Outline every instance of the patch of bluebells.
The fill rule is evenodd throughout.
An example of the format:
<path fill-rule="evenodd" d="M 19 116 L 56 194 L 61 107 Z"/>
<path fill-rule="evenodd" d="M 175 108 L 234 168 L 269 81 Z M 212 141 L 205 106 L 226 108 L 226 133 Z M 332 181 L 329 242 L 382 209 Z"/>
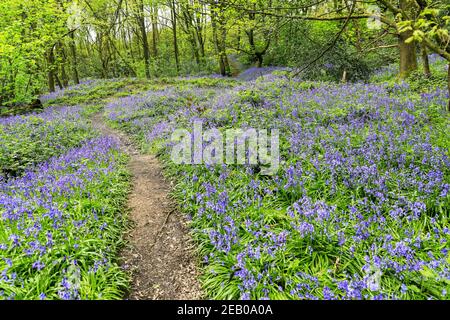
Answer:
<path fill-rule="evenodd" d="M 13 116 L 0 119 L 0 177 L 6 178 L 20 175 L 24 170 L 30 166 L 46 160 L 53 156 L 61 154 L 71 148 L 78 146 L 87 139 L 92 138 L 94 134 L 86 122 L 83 116 L 84 112 L 83 108 L 74 106 L 75 107 L 52 107 L 46 108 L 43 112 L 21 116 Z"/>
<path fill-rule="evenodd" d="M 114 260 L 117 249 L 117 240 L 120 236 L 123 220 L 117 215 L 117 200 L 126 197 L 126 179 L 124 173 L 124 158 L 119 152 L 117 141 L 110 137 L 85 140 L 80 147 L 70 149 L 61 155 L 53 157 L 46 161 L 26 169 L 20 177 L 0 181 L 0 275 L 1 299 L 89 299 L 98 298 L 103 295 L 110 298 L 120 298 L 126 277 Z M 102 229 L 102 225 L 110 225 L 108 231 Z M 83 261 L 79 266 L 77 261 Z"/>
<path fill-rule="evenodd" d="M 169 87 L 164 89 L 155 91 L 150 91 L 140 94 L 118 99 L 112 102 L 105 107 L 105 114 L 108 120 L 120 125 L 130 133 L 140 136 L 147 144 L 152 143 L 172 133 L 176 126 L 183 125 L 180 121 L 186 114 L 197 113 L 202 107 L 202 102 L 206 101 L 208 97 L 215 92 L 211 89 L 185 88 Z M 160 121 L 157 115 L 167 116 L 167 121 Z"/>
<path fill-rule="evenodd" d="M 180 202 L 191 218 L 191 226 L 204 254 L 206 289 L 211 298 L 280 299 L 445 299 L 449 290 L 450 270 L 448 251 L 450 236 L 448 226 L 450 173 L 448 115 L 444 112 L 448 97 L 444 88 L 420 95 L 412 92 L 407 84 L 340 84 L 305 82 L 289 80 L 275 74 L 225 91 L 218 92 L 202 105 L 207 109 L 201 112 L 187 105 L 176 109 L 164 108 L 161 113 L 156 106 L 151 115 L 141 116 L 142 105 L 133 106 L 132 101 L 127 103 L 129 112 L 118 107 L 126 116 L 112 120 L 126 128 L 140 121 L 149 121 L 160 126 L 147 127 L 147 134 L 169 141 L 171 130 L 162 128 L 188 127 L 195 120 L 201 119 L 205 127 L 227 128 L 231 127 L 276 128 L 281 132 L 282 166 L 276 175 L 269 177 L 259 176 L 258 166 L 225 165 L 211 166 L 175 166 L 170 160 L 170 143 L 158 145 L 169 171 L 178 181 L 176 192 Z"/>
<path fill-rule="evenodd" d="M 79 84 L 72 85 L 66 88 L 60 89 L 59 88 L 53 92 L 48 93 L 40 96 L 40 100 L 44 103 L 49 101 L 58 99 L 64 97 L 68 97 L 77 95 L 79 91 L 85 90 L 85 89 L 93 87 L 99 84 L 101 80 L 88 79 L 81 80 Z"/>
<path fill-rule="evenodd" d="M 239 74 L 237 78 L 240 80 L 245 81 L 253 81 L 261 77 L 267 76 L 273 74 L 274 72 L 281 71 L 289 71 L 289 68 L 281 67 L 271 66 L 269 67 L 262 67 L 260 68 L 256 67 L 252 67 L 246 70 Z"/>

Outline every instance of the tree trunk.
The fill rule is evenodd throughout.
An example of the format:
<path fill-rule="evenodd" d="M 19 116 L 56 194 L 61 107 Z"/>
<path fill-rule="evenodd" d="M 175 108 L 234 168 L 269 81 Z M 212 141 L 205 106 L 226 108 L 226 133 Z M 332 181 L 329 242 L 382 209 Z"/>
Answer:
<path fill-rule="evenodd" d="M 197 40 L 196 39 L 195 31 L 191 31 L 189 35 L 189 37 L 195 60 L 198 67 L 200 64 L 200 57 L 199 50 L 200 46 Z"/>
<path fill-rule="evenodd" d="M 213 39 L 217 56 L 219 61 L 220 73 L 223 76 L 231 76 L 229 61 L 226 52 L 226 30 L 223 19 L 223 11 L 221 7 L 217 7 L 221 5 L 221 4 L 215 1 L 211 1 L 211 22 L 213 33 Z"/>
<path fill-rule="evenodd" d="M 262 68 L 263 66 L 264 55 L 262 53 L 258 52 L 256 54 L 257 66 L 258 68 Z"/>
<path fill-rule="evenodd" d="M 226 35 L 227 31 L 226 30 L 225 24 L 222 20 L 221 27 L 221 36 L 222 34 L 221 41 L 221 57 L 223 61 L 223 64 L 225 68 L 225 73 L 227 76 L 231 76 L 231 70 L 228 58 L 226 51 Z"/>
<path fill-rule="evenodd" d="M 127 31 L 127 35 L 130 42 L 130 55 L 133 62 L 133 63 L 137 60 L 133 44 L 133 41 L 134 37 L 132 33 L 132 30 L 128 29 Z"/>
<path fill-rule="evenodd" d="M 238 27 L 236 39 L 236 47 L 237 51 L 240 51 L 241 47 L 241 29 L 239 25 Z"/>
<path fill-rule="evenodd" d="M 254 38 L 254 30 L 252 29 L 248 31 L 247 32 L 247 33 L 251 50 L 251 51 L 253 55 L 254 62 L 256 62 L 258 68 L 262 68 L 263 64 L 264 57 L 265 53 L 266 50 L 260 51 L 257 49 L 256 44 Z"/>
<path fill-rule="evenodd" d="M 57 46 L 59 50 L 62 59 L 61 66 L 61 78 L 63 87 L 66 88 L 69 86 L 69 81 L 66 70 L 67 58 L 66 52 L 64 47 L 62 43 L 60 41 Z"/>
<path fill-rule="evenodd" d="M 409 42 L 411 43 L 406 43 L 406 40 L 413 36 L 413 31 L 405 31 L 407 32 L 400 33 L 398 37 L 399 42 L 400 62 L 400 69 L 399 78 L 403 79 L 407 78 L 411 73 L 416 70 L 418 66 L 417 61 L 416 49 L 416 45 L 415 41 Z M 413 3 L 414 0 L 400 0 L 399 4 L 401 9 L 408 13 L 412 18 L 414 15 L 414 9 L 415 7 Z"/>
<path fill-rule="evenodd" d="M 61 89 L 59 90 L 63 90 L 64 88 L 57 74 L 58 73 L 54 73 L 54 77 L 56 81 L 56 84 L 57 82 L 59 88 Z"/>
<path fill-rule="evenodd" d="M 259 55 L 259 54 L 256 47 L 254 36 L 254 31 L 253 26 L 252 28 L 246 31 L 248 37 L 249 43 L 251 50 L 252 55 L 253 55 L 252 59 L 254 59 L 253 62 L 257 62 L 257 67 L 260 68 L 262 67 L 262 63 L 261 58 L 262 60 L 262 55 Z M 249 13 L 249 20 L 253 22 L 256 18 L 256 14 L 253 12 L 256 11 L 256 4 L 253 4 L 253 11 Z"/>
<path fill-rule="evenodd" d="M 429 62 L 428 51 L 425 45 L 423 45 L 422 48 L 422 56 L 423 62 L 424 74 L 426 78 L 430 78 L 431 74 L 430 66 Z"/>
<path fill-rule="evenodd" d="M 97 42 L 99 58 L 100 60 L 102 69 L 101 70 L 101 77 L 104 79 L 108 78 L 109 73 L 108 66 L 108 57 L 105 56 L 107 50 L 106 49 L 105 41 L 103 33 L 100 31 L 97 36 L 96 42 Z"/>
<path fill-rule="evenodd" d="M 62 83 L 65 88 L 67 88 L 69 85 L 69 79 L 68 79 L 64 64 L 62 64 L 61 67 L 61 73 Z"/>
<path fill-rule="evenodd" d="M 212 23 L 213 35 L 213 40 L 216 53 L 218 58 L 220 73 L 222 76 L 226 76 L 226 72 L 225 65 L 224 65 L 220 51 L 220 49 L 217 32 L 217 27 L 215 22 Z"/>
<path fill-rule="evenodd" d="M 176 11 L 175 0 L 172 0 L 171 5 L 172 22 L 173 34 L 173 43 L 175 60 L 176 64 L 177 74 L 178 74 L 180 70 L 179 53 L 177 35 L 177 22 Z"/>
<path fill-rule="evenodd" d="M 196 34 L 200 47 L 200 49 L 199 47 L 201 57 L 205 58 L 205 47 L 204 32 L 206 21 L 206 13 L 204 10 L 204 5 L 202 5 L 200 13 L 197 13 L 195 18 L 196 22 L 195 30 Z"/>
<path fill-rule="evenodd" d="M 205 57 L 205 45 L 203 37 L 202 27 L 200 26 L 199 25 L 196 29 L 196 34 L 199 45 L 199 49 L 201 57 Z"/>
<path fill-rule="evenodd" d="M 47 55 L 47 59 L 48 69 L 47 74 L 49 90 L 51 92 L 55 92 L 55 85 L 54 66 L 54 58 L 53 47 L 48 51 Z"/>
<path fill-rule="evenodd" d="M 226 73 L 225 66 L 222 59 L 218 36 L 217 23 L 217 14 L 216 9 L 212 1 L 211 6 L 211 22 L 213 37 L 214 46 L 216 54 L 218 58 L 220 73 L 222 76 L 226 76 Z"/>
<path fill-rule="evenodd" d="M 147 79 L 150 79 L 151 75 L 150 74 L 150 53 L 147 35 L 145 23 L 144 8 L 143 0 L 138 0 L 138 20 L 139 28 L 141 33 L 143 50 L 145 69 L 145 74 Z"/>
<path fill-rule="evenodd" d="M 248 37 L 249 44 L 251 49 L 251 52 L 253 56 L 254 62 L 256 62 L 258 68 L 262 68 L 263 64 L 264 56 L 266 53 L 269 47 L 270 43 L 270 39 L 266 41 L 266 44 L 264 48 L 258 48 L 256 43 L 255 40 L 255 30 L 256 29 L 252 28 L 250 29 L 245 31 Z M 249 20 L 251 21 L 255 21 L 256 19 L 256 15 L 255 13 L 257 9 L 255 3 L 253 6 L 253 10 L 254 11 L 249 14 Z"/>
<path fill-rule="evenodd" d="M 415 42 L 407 43 L 405 41 L 412 36 L 412 32 L 408 31 L 403 33 L 399 35 L 399 41 L 400 63 L 400 73 L 399 75 L 401 79 L 407 78 L 413 71 L 417 70 L 417 59 Z"/>
<path fill-rule="evenodd" d="M 74 37 L 74 32 L 70 33 L 70 38 L 71 38 L 69 42 L 70 43 L 69 48 L 70 46 L 70 50 L 72 57 L 72 65 L 71 63 L 72 69 L 72 79 L 75 84 L 79 84 L 80 82 L 77 67 L 77 62 L 76 45 Z"/>
<path fill-rule="evenodd" d="M 152 48 L 154 57 L 156 57 L 158 54 L 157 44 L 158 40 L 158 25 L 157 23 L 158 11 L 157 7 L 153 7 L 151 10 L 152 30 Z"/>

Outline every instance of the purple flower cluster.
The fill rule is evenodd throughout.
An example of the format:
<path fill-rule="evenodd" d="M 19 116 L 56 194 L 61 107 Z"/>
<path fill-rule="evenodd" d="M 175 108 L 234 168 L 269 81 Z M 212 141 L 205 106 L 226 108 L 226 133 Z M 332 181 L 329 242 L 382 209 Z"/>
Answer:
<path fill-rule="evenodd" d="M 85 298 L 102 288 L 97 286 L 80 292 L 79 282 L 89 283 L 94 278 L 87 273 L 98 271 L 97 261 L 100 256 L 108 261 L 102 265 L 111 265 L 110 260 L 115 250 L 115 240 L 105 236 L 100 227 L 106 223 L 120 226 L 121 220 L 114 217 L 114 208 L 106 195 L 110 196 L 110 186 L 119 183 L 124 161 L 119 155 L 117 142 L 112 138 L 104 137 L 85 141 L 81 147 L 72 149 L 60 156 L 56 156 L 25 171 L 22 176 L 12 179 L 0 181 L 0 260 L 0 298 L 28 299 L 33 297 L 70 299 Z M 109 274 L 111 281 L 117 275 Z M 82 261 L 82 265 L 78 266 L 76 261 Z M 74 277 L 78 279 L 75 286 Z M 113 282 L 107 284 L 115 287 Z"/>
<path fill-rule="evenodd" d="M 147 142 L 151 144 L 155 136 L 169 140 L 171 127 L 190 125 L 195 120 L 202 120 L 205 127 L 227 128 L 232 127 L 277 128 L 281 131 L 282 167 L 274 177 L 262 177 L 254 166 L 176 166 L 168 160 L 169 148 L 163 144 L 161 153 L 178 182 L 176 192 L 188 214 L 207 267 L 205 287 L 212 298 L 275 299 L 446 299 L 450 281 L 450 267 L 448 252 L 450 236 L 447 219 L 450 206 L 450 173 L 448 117 L 444 112 L 448 94 L 442 89 L 420 95 L 412 92 L 407 84 L 339 84 L 306 82 L 285 79 L 274 75 L 211 95 L 210 99 L 202 104 L 203 112 L 187 107 L 175 109 L 152 107 L 152 113 L 141 116 L 142 105 L 116 106 L 125 114 L 123 128 L 149 121 L 144 134 L 151 138 Z"/>
<path fill-rule="evenodd" d="M 41 102 L 46 102 L 60 98 L 70 96 L 75 96 L 81 90 L 92 87 L 98 84 L 99 80 L 86 79 L 86 80 L 81 81 L 80 84 L 70 86 L 66 88 L 61 89 L 57 89 L 56 91 L 45 94 L 40 97 Z"/>
<path fill-rule="evenodd" d="M 53 156 L 61 154 L 69 149 L 79 145 L 83 141 L 89 138 L 93 137 L 93 132 L 86 122 L 83 116 L 84 112 L 81 107 L 54 107 L 47 108 L 41 113 L 24 116 L 14 116 L 0 119 L 0 176 L 16 176 L 21 174 L 25 169 L 34 164 L 44 161 Z"/>
<path fill-rule="evenodd" d="M 286 71 L 290 70 L 288 68 L 272 66 L 273 67 L 264 67 L 260 68 L 256 67 L 252 67 L 239 74 L 238 79 L 244 81 L 253 81 L 261 77 L 267 76 L 277 71 Z"/>
<path fill-rule="evenodd" d="M 139 95 L 135 95 L 115 100 L 106 106 L 105 111 L 107 119 L 120 125 L 128 131 L 139 136 L 143 137 L 146 143 L 151 143 L 156 140 L 171 134 L 176 127 L 182 125 L 181 119 L 187 116 L 185 114 L 198 114 L 202 104 L 212 92 L 212 90 L 188 88 L 181 88 L 169 87 L 158 91 L 149 91 Z M 160 121 L 160 116 L 165 116 L 166 120 Z"/>

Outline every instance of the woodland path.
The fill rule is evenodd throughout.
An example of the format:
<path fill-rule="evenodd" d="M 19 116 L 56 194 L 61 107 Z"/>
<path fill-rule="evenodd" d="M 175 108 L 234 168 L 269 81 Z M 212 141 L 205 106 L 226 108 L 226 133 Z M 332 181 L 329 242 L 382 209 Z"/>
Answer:
<path fill-rule="evenodd" d="M 126 298 L 133 300 L 186 300 L 201 299 L 203 295 L 198 279 L 199 275 L 195 256 L 193 252 L 193 244 L 190 236 L 186 218 L 178 211 L 175 201 L 168 196 L 172 185 L 162 176 L 162 168 L 156 156 L 142 154 L 127 135 L 117 130 L 111 128 L 105 123 L 102 112 L 96 114 L 91 118 L 93 126 L 103 134 L 117 138 L 120 144 L 121 149 L 130 156 L 129 169 L 132 175 L 132 190 L 128 199 L 129 219 L 132 225 L 125 237 L 127 244 L 120 254 L 122 266 L 132 272 L 132 286 Z"/>

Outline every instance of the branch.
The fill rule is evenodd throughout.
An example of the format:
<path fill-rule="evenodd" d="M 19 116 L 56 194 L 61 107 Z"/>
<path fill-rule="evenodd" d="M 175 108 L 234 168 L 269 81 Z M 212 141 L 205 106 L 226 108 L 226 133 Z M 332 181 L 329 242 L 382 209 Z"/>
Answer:
<path fill-rule="evenodd" d="M 398 44 L 395 44 L 391 45 L 384 45 L 380 46 L 365 50 L 365 52 L 369 52 L 374 51 L 380 49 L 393 48 L 397 48 L 398 46 Z"/>
<path fill-rule="evenodd" d="M 426 37 L 423 38 L 423 43 L 430 49 L 441 56 L 445 59 L 450 62 L 450 52 L 447 51 L 441 48 Z"/>
<path fill-rule="evenodd" d="M 356 2 L 357 1 L 353 0 L 352 6 L 348 15 L 340 31 L 338 32 L 333 40 L 329 46 L 319 55 L 304 67 L 295 73 L 292 77 L 298 76 L 301 73 L 308 69 L 319 60 L 330 50 L 334 47 L 341 36 L 350 22 L 351 18 L 356 6 Z"/>
<path fill-rule="evenodd" d="M 67 36 L 73 33 L 79 29 L 78 26 L 77 28 L 70 30 L 57 39 L 56 42 L 53 43 L 50 50 L 54 50 L 55 46 L 63 39 Z"/>
<path fill-rule="evenodd" d="M 388 1 L 386 0 L 379 0 L 377 1 L 385 5 L 394 15 L 399 14 L 399 13 L 404 14 L 404 12 L 398 8 L 397 8 Z"/>

